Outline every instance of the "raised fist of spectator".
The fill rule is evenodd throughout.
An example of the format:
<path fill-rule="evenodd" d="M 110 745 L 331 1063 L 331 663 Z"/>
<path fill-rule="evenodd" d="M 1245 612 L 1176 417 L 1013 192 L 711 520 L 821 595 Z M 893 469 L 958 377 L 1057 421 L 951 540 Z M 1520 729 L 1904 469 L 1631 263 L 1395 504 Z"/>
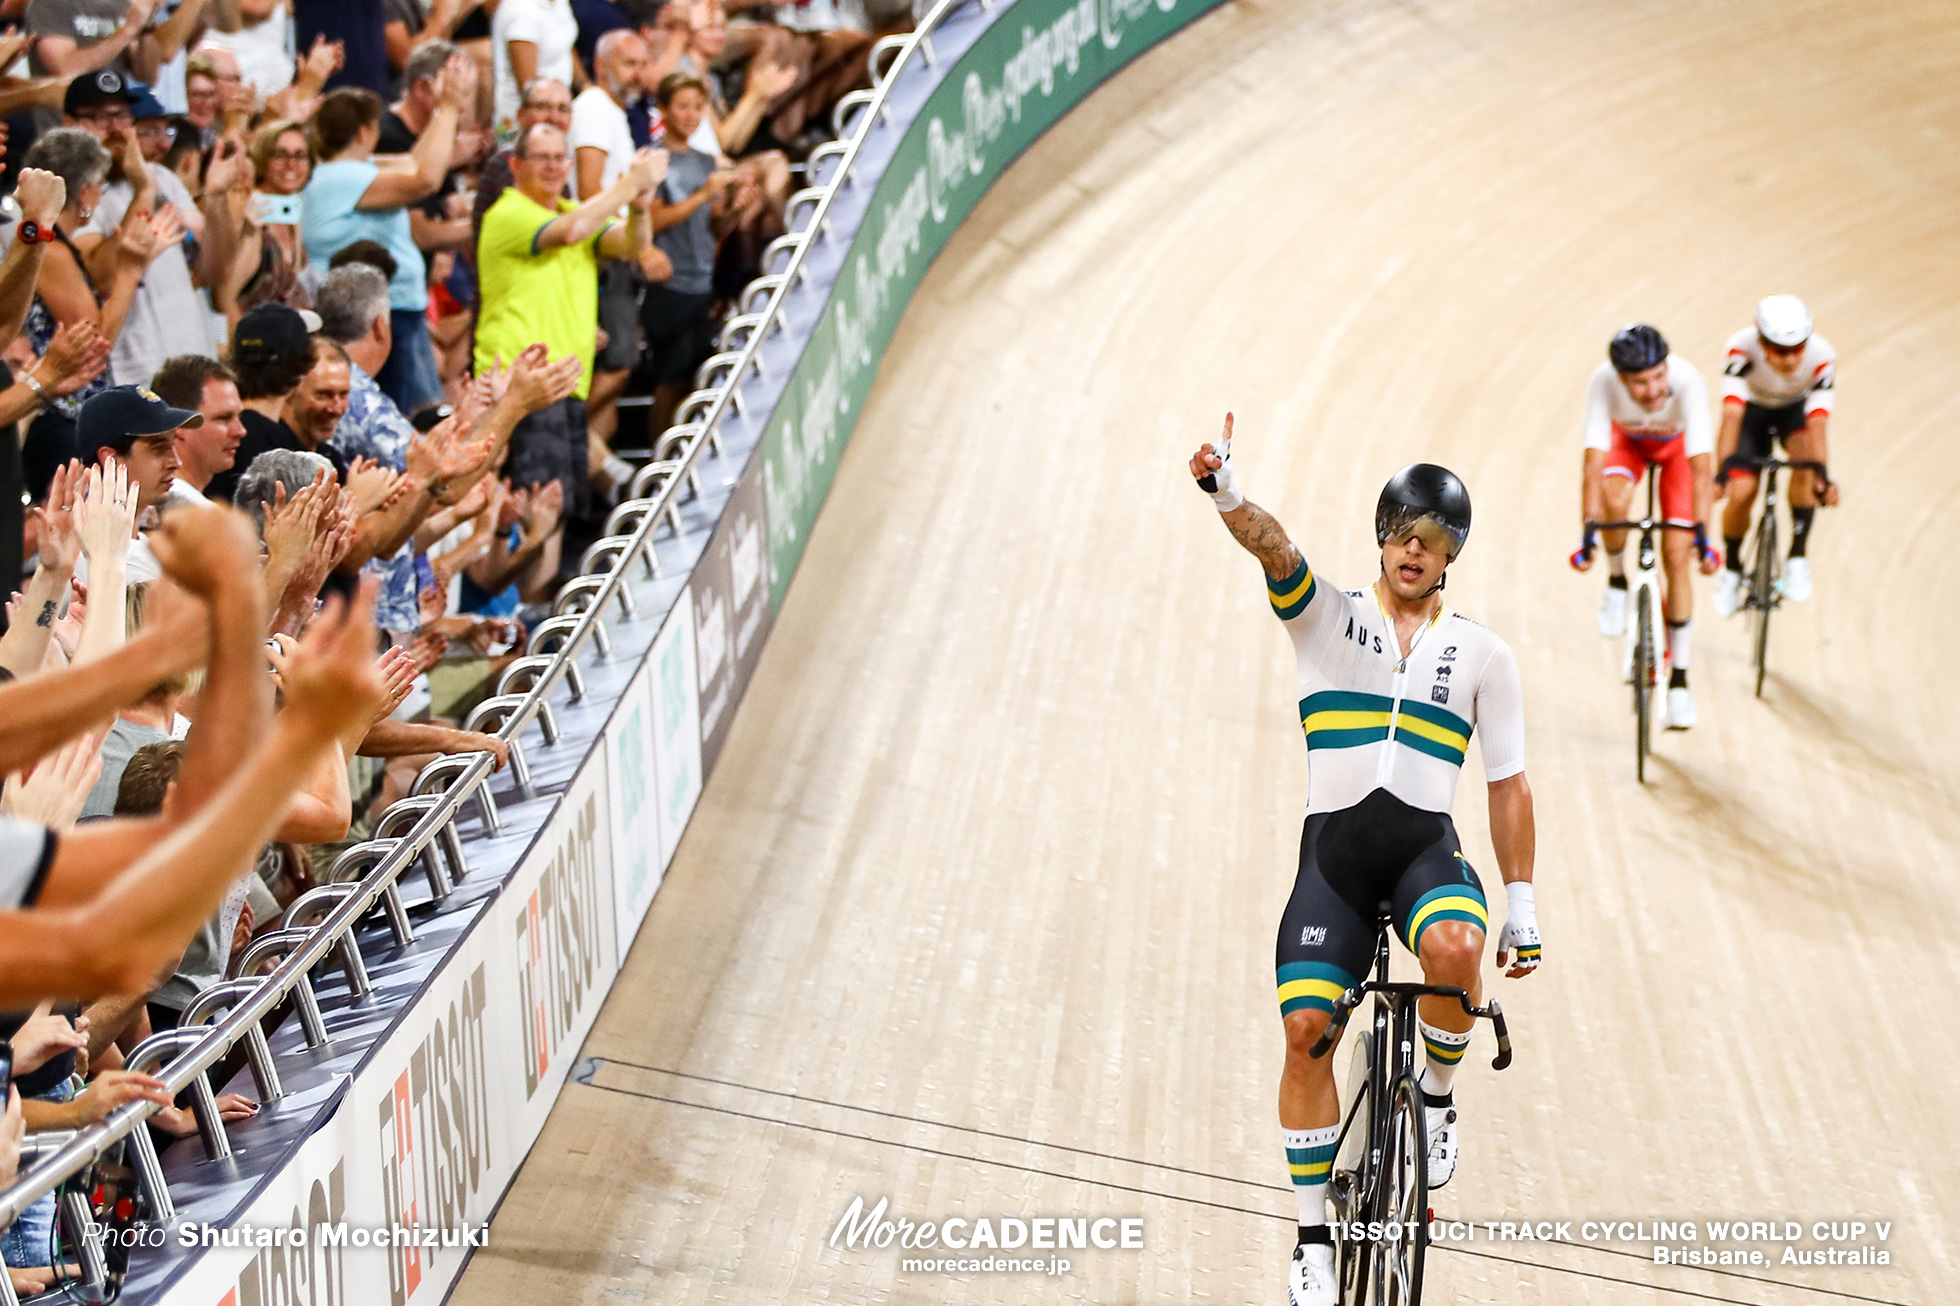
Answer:
<path fill-rule="evenodd" d="M 33 220 L 45 228 L 54 225 L 66 203 L 66 185 L 61 177 L 51 172 L 36 168 L 23 168 L 17 175 L 15 185 L 15 198 L 25 218 Z"/>
<path fill-rule="evenodd" d="M 259 546 L 248 517 L 237 510 L 214 504 L 209 508 L 181 509 L 166 514 L 160 526 L 146 537 L 164 572 L 191 594 L 209 601 L 242 585 L 257 583 Z"/>
<path fill-rule="evenodd" d="M 362 580 L 354 602 L 345 605 L 331 599 L 293 648 L 282 671 L 286 717 L 290 717 L 324 738 L 342 738 L 354 724 L 371 720 L 386 696 L 386 687 L 373 659 L 374 620 L 373 612 L 378 583 L 372 576 Z"/>

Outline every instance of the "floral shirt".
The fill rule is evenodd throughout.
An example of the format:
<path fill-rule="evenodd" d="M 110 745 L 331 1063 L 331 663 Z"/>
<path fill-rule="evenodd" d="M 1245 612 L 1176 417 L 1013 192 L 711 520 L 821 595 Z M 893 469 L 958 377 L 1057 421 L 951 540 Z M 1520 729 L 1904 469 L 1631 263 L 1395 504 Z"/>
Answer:
<path fill-rule="evenodd" d="M 361 367 L 350 363 L 351 384 L 347 411 L 338 423 L 329 444 L 346 458 L 365 457 L 398 472 L 406 471 L 406 453 L 417 432 L 396 405 Z M 413 547 L 409 541 L 390 557 L 371 560 L 363 569 L 380 577 L 381 588 L 376 607 L 376 625 L 391 631 L 413 633 L 421 628 Z"/>

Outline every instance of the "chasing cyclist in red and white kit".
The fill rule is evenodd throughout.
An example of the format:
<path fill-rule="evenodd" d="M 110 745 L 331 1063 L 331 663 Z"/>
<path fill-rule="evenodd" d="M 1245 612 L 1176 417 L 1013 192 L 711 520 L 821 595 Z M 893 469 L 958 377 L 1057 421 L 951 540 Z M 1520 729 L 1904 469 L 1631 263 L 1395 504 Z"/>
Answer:
<path fill-rule="evenodd" d="M 1827 340 L 1813 333 L 1811 313 L 1800 298 L 1775 294 L 1758 302 L 1754 325 L 1736 332 L 1729 340 L 1724 370 L 1724 400 L 1715 493 L 1726 496 L 1722 526 L 1727 564 L 1717 580 L 1713 603 L 1719 616 L 1730 617 L 1738 610 L 1743 568 L 1742 549 L 1758 484 L 1752 463 L 1771 457 L 1779 441 L 1791 459 L 1828 462 L 1827 428 L 1835 394 L 1836 353 Z M 1815 472 L 1803 468 L 1793 472 L 1790 484 L 1791 544 L 1780 582 L 1781 594 L 1794 602 L 1808 599 L 1813 588 L 1805 551 L 1819 498 Z M 1837 486 L 1827 482 L 1823 488 L 1823 503 L 1837 503 Z"/>
<path fill-rule="evenodd" d="M 1681 532 L 1662 532 L 1667 652 L 1671 668 L 1667 698 L 1667 725 L 1674 730 L 1691 728 L 1698 720 L 1688 685 L 1694 553 L 1700 553 L 1703 572 L 1713 573 L 1720 561 L 1707 545 L 1705 525 L 1712 500 L 1714 445 L 1706 383 L 1690 362 L 1670 353 L 1661 332 L 1646 324 L 1631 324 L 1614 335 L 1607 358 L 1590 376 L 1587 389 L 1582 504 L 1585 522 L 1630 519 L 1635 489 L 1650 465 L 1658 466 L 1660 513 L 1665 520 L 1695 527 L 1692 541 Z M 1628 585 L 1624 556 L 1627 530 L 1600 532 L 1608 563 L 1608 587 L 1598 615 L 1599 630 L 1606 638 L 1622 638 L 1627 628 Z M 1594 539 L 1589 528 L 1571 564 L 1582 572 L 1593 564 Z"/>

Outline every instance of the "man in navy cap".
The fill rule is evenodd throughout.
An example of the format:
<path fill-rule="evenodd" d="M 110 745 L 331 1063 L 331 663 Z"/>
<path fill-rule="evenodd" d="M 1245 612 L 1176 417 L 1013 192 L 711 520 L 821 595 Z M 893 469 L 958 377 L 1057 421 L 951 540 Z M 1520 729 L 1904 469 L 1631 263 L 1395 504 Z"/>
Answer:
<path fill-rule="evenodd" d="M 132 538 L 127 559 L 126 580 L 132 585 L 156 578 L 162 571 L 141 536 L 147 511 L 166 502 L 179 465 L 175 434 L 180 428 L 201 426 L 205 420 L 200 413 L 171 406 L 146 387 L 121 384 L 99 393 L 84 403 L 77 420 L 77 450 L 88 463 L 119 461 L 127 470 L 128 491 L 135 496 L 137 534 Z"/>
<path fill-rule="evenodd" d="M 220 145 L 206 173 L 202 209 L 178 177 L 158 164 L 145 161 L 134 130 L 138 105 L 153 113 L 154 98 L 146 86 L 106 68 L 74 80 L 63 101 L 66 125 L 82 127 L 96 136 L 112 154 L 111 173 L 92 221 L 76 244 L 86 252 L 127 222 L 146 221 L 168 203 L 197 242 L 195 270 L 187 259 L 185 245 L 176 241 L 156 255 L 142 278 L 110 357 L 113 376 L 121 384 L 147 384 L 165 359 L 188 351 L 214 357 L 212 315 L 195 293 L 196 286 L 217 285 L 235 258 L 239 229 L 226 193 L 250 175 L 244 155 L 233 141 Z"/>

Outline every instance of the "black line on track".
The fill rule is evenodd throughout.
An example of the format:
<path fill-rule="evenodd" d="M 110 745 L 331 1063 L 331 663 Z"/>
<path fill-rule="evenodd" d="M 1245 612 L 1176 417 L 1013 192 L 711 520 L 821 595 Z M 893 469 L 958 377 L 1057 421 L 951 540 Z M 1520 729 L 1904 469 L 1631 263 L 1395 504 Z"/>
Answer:
<path fill-rule="evenodd" d="M 600 1065 L 610 1064 L 624 1066 L 653 1073 L 829 1107 L 1028 1145 L 1254 1187 L 1268 1192 L 1289 1191 L 1273 1184 L 1163 1163 L 1155 1162 L 1068 1145 L 1045 1142 L 1015 1135 L 874 1108 L 869 1108 L 705 1075 L 638 1063 L 618 1058 L 595 1057 L 588 1059 L 592 1068 L 581 1075 L 574 1072 L 579 1083 L 594 1087 L 605 1087 L 590 1082 Z M 1711 1275 L 1778 1288 L 1811 1292 L 1839 1299 L 1868 1302 L 1880 1306 L 1909 1306 L 1893 1299 L 1877 1298 L 1788 1281 L 1773 1280 L 1715 1267 L 1690 1266 Z M 1560 1239 L 1549 1239 L 1540 1241 L 1584 1251 L 1621 1257 L 1649 1264 L 1648 1258 L 1641 1254 L 1596 1244 Z M 1495 1259 L 1508 1259 L 1491 1253 L 1470 1252 L 1450 1244 L 1431 1244 L 1452 1251 L 1461 1251 L 1465 1254 L 1489 1256 Z M 1153 1190 L 1134 1189 L 1180 1201 L 1201 1201 L 1158 1193 Z M 1207 1205 L 1220 1205 L 1222 1209 L 1243 1211 L 1247 1209 L 1220 1204 L 1200 1202 Z M 623 1089 L 608 1089 L 637 1096 L 654 1096 Z M 1614 1279 L 1617 1283 L 1635 1281 Z M 1519 1264 L 1536 1264 L 1520 1260 Z M 990 1162 L 1005 1165 L 1010 1163 Z"/>
<path fill-rule="evenodd" d="M 611 1058 L 590 1058 L 591 1070 L 575 1075 L 577 1083 L 606 1092 L 707 1111 L 718 1114 L 906 1150 L 974 1164 L 990 1165 L 1165 1200 L 1291 1223 L 1285 1215 L 1003 1161 L 630 1089 L 593 1083 L 599 1065 L 612 1064 L 812 1103 L 1102 1158 L 1271 1189 L 1276 1186 L 1240 1179 L 1061 1145 L 1041 1143 L 1011 1135 L 821 1099 Z M 1734 1306 L 1761 1306 L 1748 1301 L 1568 1267 L 1550 1265 L 1432 1241 L 1430 1249 L 1517 1265 L 1526 1268 L 1572 1275 Z M 1779 1289 L 1793 1289 L 1886 1306 L 1910 1306 L 1903 1302 L 1830 1290 L 1800 1283 L 1771 1280 L 1693 1265 L 1685 1268 Z M 1545 1241 L 1556 1245 L 1646 1260 L 1636 1254 L 1553 1238 Z"/>
<path fill-rule="evenodd" d="M 864 1107 L 687 1072 L 611 1058 L 591 1058 L 595 1065 L 613 1064 L 695 1081 L 730 1087 L 811 1104 L 858 1112 L 886 1118 L 1108 1160 L 1138 1165 L 1257 1188 L 1264 1191 L 1286 1191 L 1269 1182 L 1247 1180 L 1233 1176 L 1122 1156 L 1069 1145 L 1046 1142 L 1011 1134 L 884 1110 Z M 590 1076 L 580 1082 L 590 1084 Z"/>

